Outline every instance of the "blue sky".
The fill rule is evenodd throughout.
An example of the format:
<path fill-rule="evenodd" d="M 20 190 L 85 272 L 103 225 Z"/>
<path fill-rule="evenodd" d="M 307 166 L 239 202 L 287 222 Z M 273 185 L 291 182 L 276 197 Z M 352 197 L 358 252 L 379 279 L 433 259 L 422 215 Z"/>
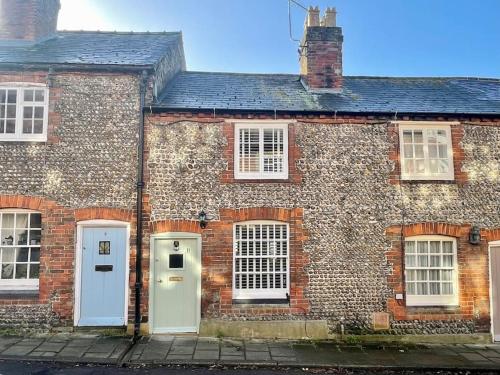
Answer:
<path fill-rule="evenodd" d="M 299 0 L 304 5 L 319 5 L 323 11 L 328 6 L 335 6 L 339 14 L 337 24 L 343 28 L 344 40 L 344 75 L 406 76 L 461 76 L 500 77 L 500 0 Z M 298 73 L 298 43 L 289 39 L 287 0 L 63 0 L 59 21 L 59 29 L 159 31 L 176 31 L 182 29 L 188 70 L 281 73 Z M 297 6 L 292 7 L 292 26 L 294 38 L 301 38 L 305 12 Z"/>

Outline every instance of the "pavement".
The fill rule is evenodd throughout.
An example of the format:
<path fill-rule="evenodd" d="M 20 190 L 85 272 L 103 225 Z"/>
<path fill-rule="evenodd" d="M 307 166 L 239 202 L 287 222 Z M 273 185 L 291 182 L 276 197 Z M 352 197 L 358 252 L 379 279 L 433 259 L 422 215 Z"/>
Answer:
<path fill-rule="evenodd" d="M 49 361 L 65 363 L 89 363 L 122 366 L 189 365 L 204 366 L 211 365 L 314 368 L 323 367 L 394 369 L 456 369 L 500 370 L 500 344 L 466 344 L 448 345 L 426 344 L 416 345 L 388 344 L 378 345 L 344 344 L 325 342 L 271 340 L 253 340 L 205 338 L 194 336 L 178 336 L 158 335 L 143 337 L 134 344 L 130 337 L 102 336 L 83 334 L 58 334 L 44 337 L 16 337 L 6 336 L 0 337 L 0 360 L 35 361 Z"/>

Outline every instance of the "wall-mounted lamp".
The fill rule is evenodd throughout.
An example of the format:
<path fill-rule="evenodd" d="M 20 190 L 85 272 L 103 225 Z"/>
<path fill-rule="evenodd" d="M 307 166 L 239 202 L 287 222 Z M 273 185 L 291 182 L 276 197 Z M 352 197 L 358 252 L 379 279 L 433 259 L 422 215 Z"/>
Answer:
<path fill-rule="evenodd" d="M 469 233 L 469 243 L 475 245 L 481 244 L 480 243 L 481 239 L 480 228 L 477 226 L 472 226 Z"/>
<path fill-rule="evenodd" d="M 206 212 L 203 210 L 199 212 L 198 217 L 200 228 L 204 229 L 205 228 L 206 228 L 208 220 Z"/>

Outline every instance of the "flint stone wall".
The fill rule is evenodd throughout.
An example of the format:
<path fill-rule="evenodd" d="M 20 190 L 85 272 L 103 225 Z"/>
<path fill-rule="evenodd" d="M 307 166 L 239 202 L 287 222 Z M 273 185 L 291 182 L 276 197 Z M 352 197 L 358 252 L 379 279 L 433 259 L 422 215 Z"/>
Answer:
<path fill-rule="evenodd" d="M 473 223 L 482 227 L 500 227 L 500 127 L 464 125 L 465 133 L 461 145 L 465 151 L 464 169 L 471 178 L 466 185 L 431 183 L 397 185 L 389 183 L 390 175 L 395 166 L 388 156 L 394 140 L 390 137 L 387 124 L 345 124 L 295 123 L 296 141 L 303 155 L 296 162 L 303 181 L 299 184 L 261 183 L 221 183 L 221 175 L 228 167 L 228 161 L 223 154 L 228 145 L 220 123 L 207 124 L 188 121 L 167 125 L 167 121 L 157 120 L 151 128 L 148 144 L 150 153 L 148 163 L 150 178 L 147 188 L 150 198 L 152 220 L 184 219 L 196 221 L 198 212 L 203 209 L 217 221 L 219 208 L 267 207 L 304 208 L 304 226 L 310 237 L 303 247 L 311 259 L 307 268 L 309 283 L 305 293 L 311 304 L 309 318 L 328 319 L 331 331 L 337 331 L 341 320 L 349 332 L 366 332 L 371 330 L 371 313 L 387 310 L 387 300 L 394 292 L 388 287 L 387 276 L 392 272 L 384 254 L 391 246 L 384 233 L 387 227 L 402 224 L 404 207 L 405 223 L 431 221 L 441 221 L 453 223 Z M 473 320 L 429 321 L 391 321 L 391 333 L 472 333 L 475 329 Z M 279 319 L 287 318 L 286 315 L 273 317 Z M 209 307 L 210 315 L 214 315 L 214 310 Z M 261 319 L 274 319 L 267 316 Z M 235 316 L 227 319 L 239 319 Z"/>

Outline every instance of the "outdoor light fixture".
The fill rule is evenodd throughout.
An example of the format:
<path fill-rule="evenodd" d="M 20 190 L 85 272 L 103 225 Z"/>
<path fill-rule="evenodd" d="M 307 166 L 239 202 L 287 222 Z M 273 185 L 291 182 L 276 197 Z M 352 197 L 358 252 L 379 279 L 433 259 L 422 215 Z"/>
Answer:
<path fill-rule="evenodd" d="M 206 212 L 203 210 L 199 212 L 198 217 L 200 228 L 204 229 L 205 227 L 206 229 L 208 219 L 207 216 Z"/>
<path fill-rule="evenodd" d="M 476 245 L 480 244 L 481 236 L 480 232 L 480 228 L 477 226 L 472 226 L 471 230 L 470 228 L 469 239 L 469 243 L 475 245 Z"/>

